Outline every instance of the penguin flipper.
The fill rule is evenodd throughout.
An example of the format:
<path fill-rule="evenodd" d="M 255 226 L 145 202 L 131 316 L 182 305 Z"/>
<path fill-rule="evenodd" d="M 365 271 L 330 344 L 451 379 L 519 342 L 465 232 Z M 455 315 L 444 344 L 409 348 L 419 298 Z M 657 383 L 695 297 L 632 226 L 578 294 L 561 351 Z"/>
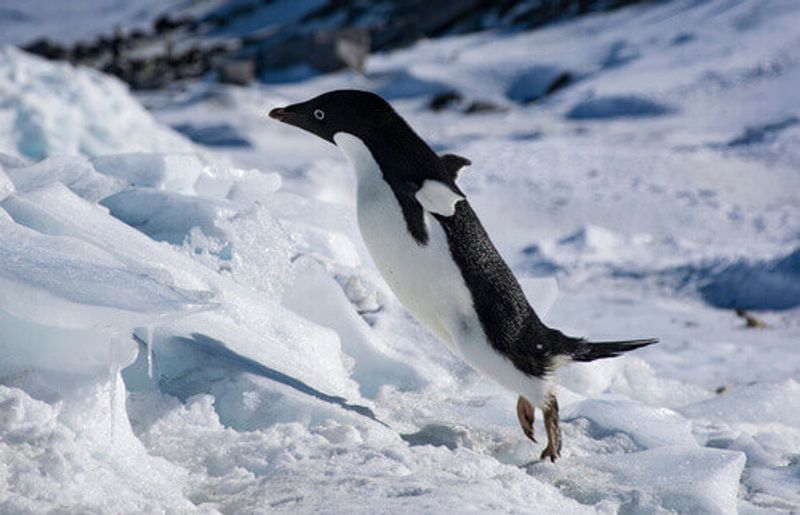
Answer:
<path fill-rule="evenodd" d="M 464 200 L 464 196 L 458 193 L 446 184 L 437 180 L 428 179 L 424 181 L 421 188 L 415 193 L 415 197 L 425 210 L 431 213 L 447 217 L 454 215 L 457 202 Z"/>
<path fill-rule="evenodd" d="M 449 176 L 450 175 L 454 181 L 458 179 L 462 169 L 469 166 L 473 163 L 467 158 L 454 154 L 449 153 L 439 156 Z"/>

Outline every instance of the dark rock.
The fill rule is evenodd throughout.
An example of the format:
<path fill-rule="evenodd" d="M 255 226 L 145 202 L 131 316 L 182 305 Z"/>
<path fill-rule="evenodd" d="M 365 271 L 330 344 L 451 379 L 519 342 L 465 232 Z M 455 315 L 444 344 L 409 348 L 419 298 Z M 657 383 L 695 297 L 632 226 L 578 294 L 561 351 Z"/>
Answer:
<path fill-rule="evenodd" d="M 41 38 L 22 48 L 28 52 L 43 57 L 50 60 L 62 60 L 67 58 L 68 54 L 67 50 L 64 47 L 57 43 L 53 42 L 46 38 Z"/>
<path fill-rule="evenodd" d="M 245 85 L 251 82 L 255 79 L 255 64 L 253 60 L 233 60 L 222 63 L 218 68 L 219 80 L 221 83 L 237 85 Z"/>
<path fill-rule="evenodd" d="M 506 108 L 495 103 L 487 100 L 475 100 L 468 105 L 464 112 L 466 114 L 479 114 L 495 112 L 502 112 L 506 111 Z"/>
<path fill-rule="evenodd" d="M 745 320 L 747 328 L 765 328 L 766 324 L 761 320 L 751 315 L 744 310 L 739 308 L 734 310 L 737 316 Z"/>
<path fill-rule="evenodd" d="M 258 73 L 304 64 L 307 64 L 318 71 L 326 73 L 349 67 L 361 73 L 370 49 L 370 38 L 367 30 L 356 28 L 345 29 L 319 29 L 309 33 L 280 34 L 263 39 L 256 44 L 259 48 L 257 55 L 257 69 Z"/>
<path fill-rule="evenodd" d="M 563 72 L 549 85 L 545 93 L 547 95 L 552 94 L 572 84 L 574 80 L 574 76 L 569 72 Z"/>
<path fill-rule="evenodd" d="M 459 92 L 452 90 L 433 95 L 427 107 L 430 109 L 437 112 L 449 107 L 462 101 L 463 97 Z"/>
<path fill-rule="evenodd" d="M 329 72 L 348 67 L 359 72 L 363 72 L 365 62 L 370 50 L 370 37 L 367 30 L 356 28 L 347 28 L 332 30 L 317 30 L 312 34 L 309 47 L 308 60 L 309 64 L 319 71 Z"/>
<path fill-rule="evenodd" d="M 153 23 L 153 28 L 156 34 L 163 34 L 170 31 L 174 30 L 182 25 L 183 21 L 172 19 L 168 14 L 162 14 L 155 19 Z"/>

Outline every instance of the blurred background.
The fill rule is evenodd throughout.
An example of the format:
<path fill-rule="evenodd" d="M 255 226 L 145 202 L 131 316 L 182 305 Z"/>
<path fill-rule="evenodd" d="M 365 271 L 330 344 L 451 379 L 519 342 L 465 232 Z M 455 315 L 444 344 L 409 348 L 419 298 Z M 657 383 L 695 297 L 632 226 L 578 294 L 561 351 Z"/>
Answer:
<path fill-rule="evenodd" d="M 364 74 L 366 57 L 372 52 L 381 52 L 409 46 L 419 40 L 489 30 L 530 30 L 546 24 L 642 2 L 634 0 L 571 0 L 491 1 L 469 0 L 461 2 L 435 1 L 368 1 L 193 0 L 168 2 L 104 0 L 55 3 L 42 0 L 23 2 L 4 0 L 3 5 L 3 40 L 46 58 L 91 66 L 118 77 L 136 89 L 157 89 L 182 81 L 212 76 L 220 82 L 243 85 L 256 80 L 267 82 L 306 78 L 311 75 L 349 68 Z"/>
<path fill-rule="evenodd" d="M 0 0 L 0 512 L 250 512 L 266 509 L 307 512 L 451 512 L 454 505 L 478 512 L 798 513 L 800 507 L 800 21 L 798 0 L 523 0 L 519 1 L 177 0 Z M 463 155 L 473 162 L 459 177 L 460 186 L 546 323 L 593 340 L 659 337 L 661 343 L 620 358 L 558 370 L 565 448 L 557 467 L 536 461 L 540 452 L 517 429 L 513 396 L 469 369 L 407 314 L 378 274 L 363 244 L 355 220 L 355 174 L 335 146 L 266 117 L 269 110 L 340 88 L 368 89 L 386 98 L 436 152 Z"/>

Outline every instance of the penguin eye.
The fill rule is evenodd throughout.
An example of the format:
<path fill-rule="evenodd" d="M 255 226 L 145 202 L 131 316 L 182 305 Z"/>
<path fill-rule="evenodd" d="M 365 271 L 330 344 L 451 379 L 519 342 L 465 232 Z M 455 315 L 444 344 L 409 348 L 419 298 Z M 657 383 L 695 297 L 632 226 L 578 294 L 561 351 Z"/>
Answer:
<path fill-rule="evenodd" d="M 316 109 L 313 114 L 317 120 L 323 120 L 325 116 L 325 112 L 320 109 Z"/>

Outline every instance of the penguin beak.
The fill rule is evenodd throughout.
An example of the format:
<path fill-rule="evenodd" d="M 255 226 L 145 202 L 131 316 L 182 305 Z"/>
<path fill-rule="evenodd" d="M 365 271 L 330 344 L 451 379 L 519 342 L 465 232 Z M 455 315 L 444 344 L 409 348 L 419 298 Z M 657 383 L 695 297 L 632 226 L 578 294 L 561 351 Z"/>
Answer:
<path fill-rule="evenodd" d="M 324 127 L 321 127 L 318 120 L 313 117 L 309 111 L 309 106 L 308 102 L 300 103 L 272 109 L 268 114 L 269 117 L 275 120 L 298 128 L 322 138 L 333 143 L 332 137 L 326 134 Z"/>
<path fill-rule="evenodd" d="M 268 116 L 278 121 L 284 122 L 288 123 L 288 119 L 291 114 L 284 108 L 274 108 L 269 112 Z"/>

